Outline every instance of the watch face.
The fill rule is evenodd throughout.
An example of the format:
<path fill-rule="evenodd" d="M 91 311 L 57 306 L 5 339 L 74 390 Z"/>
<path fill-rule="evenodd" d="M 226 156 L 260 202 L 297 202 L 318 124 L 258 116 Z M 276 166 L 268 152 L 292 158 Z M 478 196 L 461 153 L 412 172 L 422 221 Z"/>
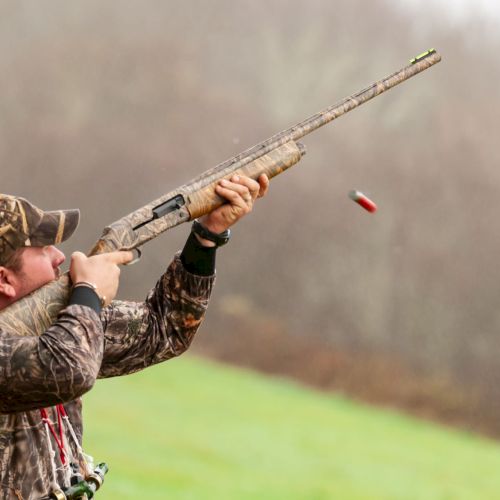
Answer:
<path fill-rule="evenodd" d="M 217 244 L 220 246 L 225 244 L 229 241 L 230 237 L 230 232 L 228 232 L 228 234 L 220 238 L 220 242 Z M 228 229 L 227 231 L 229 231 Z"/>

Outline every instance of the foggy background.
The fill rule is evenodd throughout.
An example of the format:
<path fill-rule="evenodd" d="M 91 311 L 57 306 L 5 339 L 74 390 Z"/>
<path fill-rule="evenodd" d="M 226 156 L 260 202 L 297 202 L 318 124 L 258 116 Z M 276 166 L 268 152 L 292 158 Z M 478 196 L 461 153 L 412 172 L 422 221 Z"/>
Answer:
<path fill-rule="evenodd" d="M 235 227 L 230 244 L 218 252 L 217 282 L 208 317 L 192 349 L 196 352 L 279 374 L 380 404 L 395 405 L 420 414 L 500 437 L 500 313 L 498 308 L 500 237 L 497 225 L 500 183 L 497 121 L 500 111 L 498 84 L 500 76 L 498 18 L 485 2 L 451 10 L 447 2 L 346 1 L 168 1 L 53 1 L 48 2 L 0 1 L 0 146 L 1 192 L 23 196 L 45 209 L 80 207 L 83 216 L 78 233 L 62 247 L 67 252 L 90 249 L 104 226 L 184 183 L 205 170 L 405 66 L 412 57 L 434 46 L 444 61 L 302 140 L 309 152 L 299 164 L 272 182 L 269 195 L 257 204 L 253 214 Z M 122 273 L 121 298 L 142 299 L 186 238 L 190 228 L 184 224 L 145 247 L 143 261 Z M 347 198 L 351 189 L 361 190 L 377 203 L 380 210 L 372 216 Z"/>

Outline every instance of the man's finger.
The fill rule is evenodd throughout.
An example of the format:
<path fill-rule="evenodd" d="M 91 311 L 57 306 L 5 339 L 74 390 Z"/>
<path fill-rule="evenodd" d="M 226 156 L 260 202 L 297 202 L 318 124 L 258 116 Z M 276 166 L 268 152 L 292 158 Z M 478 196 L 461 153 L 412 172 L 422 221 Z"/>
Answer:
<path fill-rule="evenodd" d="M 268 177 L 264 174 L 263 174 L 258 178 L 259 184 L 259 191 L 258 196 L 259 198 L 265 196 L 267 193 L 269 188 L 269 184 L 270 182 Z"/>
<path fill-rule="evenodd" d="M 115 252 L 111 252 L 107 254 L 108 258 L 114 263 L 118 265 L 122 265 L 126 264 L 130 262 L 134 259 L 134 255 L 133 252 L 129 251 L 117 251 Z"/>
<path fill-rule="evenodd" d="M 243 186 L 247 188 L 253 200 L 254 200 L 258 197 L 260 188 L 260 184 L 254 180 L 249 177 L 236 175 L 231 178 L 232 181 Z"/>
<path fill-rule="evenodd" d="M 238 176 L 234 176 L 230 179 L 225 179 L 221 181 L 220 185 L 225 188 L 234 191 L 242 196 L 250 191 L 247 186 L 242 180 L 243 178 Z M 235 179 L 238 178 L 238 181 L 236 182 L 232 179 Z"/>
<path fill-rule="evenodd" d="M 252 201 L 252 195 L 249 189 L 245 184 L 238 182 L 238 183 L 227 180 L 223 180 L 220 185 L 223 191 L 222 195 L 231 202 L 238 204 L 237 198 L 240 198 L 243 202 L 248 203 Z"/>
<path fill-rule="evenodd" d="M 228 201 L 231 205 L 236 206 L 243 208 L 247 205 L 244 199 L 244 194 L 239 192 L 239 190 L 230 188 L 223 187 L 222 185 L 218 185 L 216 188 L 217 193 Z M 245 193 L 247 193 L 247 197 L 251 197 L 247 189 L 243 188 Z"/>

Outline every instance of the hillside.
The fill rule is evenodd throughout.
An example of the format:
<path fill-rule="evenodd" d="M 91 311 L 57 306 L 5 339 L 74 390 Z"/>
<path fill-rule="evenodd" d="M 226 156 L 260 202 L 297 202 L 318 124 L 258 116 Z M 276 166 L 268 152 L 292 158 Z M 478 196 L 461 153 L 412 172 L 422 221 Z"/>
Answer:
<path fill-rule="evenodd" d="M 99 498 L 105 500 L 133 498 L 170 499 L 352 499 L 492 499 L 500 497 L 500 446 L 495 442 L 386 411 L 371 408 L 337 396 L 311 391 L 290 382 L 205 361 L 189 355 L 130 377 L 99 381 L 91 393 L 85 397 L 86 430 L 85 447 L 99 461 L 108 461 L 111 468 Z"/>

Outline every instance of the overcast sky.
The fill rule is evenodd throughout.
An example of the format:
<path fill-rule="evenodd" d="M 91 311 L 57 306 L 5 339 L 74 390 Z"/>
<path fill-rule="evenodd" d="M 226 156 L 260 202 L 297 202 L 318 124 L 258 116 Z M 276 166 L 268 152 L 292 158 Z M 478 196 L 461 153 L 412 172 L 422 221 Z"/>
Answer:
<path fill-rule="evenodd" d="M 407 5 L 409 9 L 421 11 L 423 9 L 429 11 L 433 5 L 438 5 L 444 8 L 447 14 L 448 20 L 459 23 L 465 21 L 472 16 L 477 16 L 490 19 L 496 19 L 500 24 L 500 0 L 392 0 L 399 5 Z"/>

